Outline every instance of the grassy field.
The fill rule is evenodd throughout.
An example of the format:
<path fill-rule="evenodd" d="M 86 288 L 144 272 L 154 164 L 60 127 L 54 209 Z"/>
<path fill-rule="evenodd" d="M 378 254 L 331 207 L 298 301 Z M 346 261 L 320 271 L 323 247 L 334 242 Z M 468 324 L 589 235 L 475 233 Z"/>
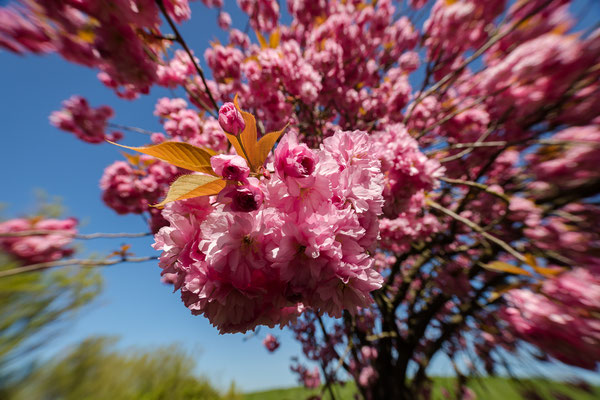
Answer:
<path fill-rule="evenodd" d="M 477 394 L 477 400 L 521 400 L 520 389 L 527 388 L 539 395 L 543 399 L 556 400 L 555 394 L 560 393 L 568 396 L 573 400 L 595 400 L 600 399 L 600 387 L 593 387 L 594 393 L 588 393 L 574 388 L 565 383 L 536 379 L 521 380 L 519 384 L 504 378 L 486 378 L 479 380 L 472 380 L 468 386 Z M 310 390 L 299 387 L 284 389 L 279 389 L 245 394 L 243 400 L 305 400 L 313 395 L 317 395 L 321 393 L 320 389 Z M 451 378 L 434 378 L 435 385 L 433 399 L 438 400 L 446 399 L 442 395 L 442 387 L 452 392 L 455 380 Z M 353 400 L 356 390 L 353 384 L 347 384 L 342 387 L 337 386 L 333 389 L 338 400 Z M 330 399 L 329 393 L 324 393 L 323 399 Z"/>

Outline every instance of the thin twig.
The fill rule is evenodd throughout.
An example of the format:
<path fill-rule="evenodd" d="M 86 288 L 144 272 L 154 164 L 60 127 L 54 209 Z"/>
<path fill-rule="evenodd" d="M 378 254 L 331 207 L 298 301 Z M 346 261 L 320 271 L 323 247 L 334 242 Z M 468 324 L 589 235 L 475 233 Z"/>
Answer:
<path fill-rule="evenodd" d="M 156 2 L 176 37 L 175 40 L 180 43 L 188 55 L 204 85 L 206 93 L 209 97 L 216 112 L 218 116 L 219 108 L 209 88 L 202 70 L 198 64 L 187 44 L 180 33 L 175 24 L 167 12 L 164 5 L 162 0 L 156 0 Z M 211 112 L 210 109 L 206 111 Z"/>
<path fill-rule="evenodd" d="M 337 373 L 344 363 L 345 358 L 347 357 L 351 350 L 353 346 L 352 347 L 352 342 L 349 342 L 344 352 L 339 359 L 337 364 L 335 368 L 332 373 L 332 377 L 337 375 Z"/>
<path fill-rule="evenodd" d="M 466 149 L 461 152 L 454 155 L 443 158 L 439 160 L 440 163 L 444 163 L 458 159 L 471 152 L 476 148 L 489 147 L 509 147 L 515 145 L 538 145 L 559 146 L 582 145 L 593 147 L 600 147 L 600 143 L 581 140 L 564 140 L 542 139 L 537 139 L 533 138 L 533 139 L 523 141 L 523 140 L 513 142 L 503 141 L 495 141 L 485 142 L 481 141 L 468 143 L 459 143 L 451 145 L 448 147 L 443 149 L 437 150 L 433 153 L 444 150 L 455 149 Z"/>
<path fill-rule="evenodd" d="M 377 341 L 384 338 L 394 338 L 398 337 L 397 333 L 395 332 L 382 332 L 382 333 L 370 335 L 366 336 L 365 339 L 370 342 Z"/>
<path fill-rule="evenodd" d="M 507 203 L 510 203 L 510 197 L 504 194 L 490 189 L 488 185 L 482 184 L 477 182 L 447 178 L 443 177 L 439 179 L 447 183 L 454 184 L 463 185 L 476 188 L 489 194 L 497 197 L 501 199 Z"/>
<path fill-rule="evenodd" d="M 150 36 L 156 39 L 170 41 L 175 41 L 177 40 L 175 35 L 163 35 L 151 33 L 149 33 Z"/>
<path fill-rule="evenodd" d="M 506 86 L 489 95 L 481 96 L 473 101 L 471 104 L 462 108 L 453 111 L 430 126 L 426 128 L 414 138 L 418 140 L 431 131 L 437 127 L 442 125 L 447 122 L 454 117 L 482 103 L 490 97 L 495 96 L 508 89 L 511 86 Z"/>
<path fill-rule="evenodd" d="M 155 256 L 148 256 L 144 257 L 124 257 L 116 259 L 108 260 L 80 259 L 61 260 L 50 262 L 32 264 L 20 267 L 0 271 L 0 278 L 12 276 L 24 273 L 28 273 L 42 270 L 55 267 L 74 266 L 90 267 L 103 266 L 108 266 L 128 262 L 134 262 L 134 263 L 154 260 L 159 259 Z"/>
<path fill-rule="evenodd" d="M 530 144 L 551 145 L 588 145 L 594 147 L 600 147 L 600 143 L 596 142 L 579 140 L 561 140 L 543 139 L 535 140 L 525 142 Z M 448 149 L 475 148 L 480 147 L 494 147 L 511 146 L 513 143 L 506 141 L 492 141 L 488 142 L 482 142 L 460 143 L 454 144 L 448 147 Z"/>
<path fill-rule="evenodd" d="M 454 155 L 446 157 L 438 161 L 441 163 L 443 163 L 451 161 L 462 158 L 464 156 L 472 152 L 474 148 L 470 147 Z M 479 137 L 475 143 L 481 143 L 491 134 L 493 130 L 495 130 L 497 126 L 495 125 L 490 127 Z"/>
<path fill-rule="evenodd" d="M 462 149 L 468 148 L 491 147 L 500 147 L 505 146 L 509 143 L 506 141 L 491 141 L 489 142 L 480 142 L 460 143 L 454 144 L 448 147 L 447 149 Z"/>
<path fill-rule="evenodd" d="M 215 114 L 211 111 L 209 106 L 205 103 L 203 99 L 199 97 L 197 93 L 194 92 L 193 88 L 190 88 L 187 86 L 192 85 L 196 88 L 198 86 L 196 82 L 191 79 L 188 79 L 183 87 L 186 92 L 190 97 L 190 101 L 192 97 L 201 107 L 211 115 L 215 118 Z"/>
<path fill-rule="evenodd" d="M 141 128 L 128 126 L 109 122 L 107 125 L 112 128 L 124 130 L 143 134 L 147 135 L 151 135 L 155 133 L 154 132 L 147 130 Z"/>
<path fill-rule="evenodd" d="M 57 230 L 26 230 L 28 231 L 10 232 L 0 232 L 0 238 L 21 237 L 34 236 L 57 235 L 67 236 L 76 239 L 86 240 L 100 238 L 136 238 L 150 236 L 153 234 L 149 232 L 137 233 L 103 233 L 83 234 L 79 234 L 64 230 L 65 231 Z"/>
<path fill-rule="evenodd" d="M 426 200 L 426 204 L 438 210 L 460 222 L 466 225 L 470 228 L 483 236 L 483 237 L 499 246 L 500 247 L 520 261 L 526 263 L 525 257 L 518 252 L 506 242 L 498 238 L 487 233 L 483 228 L 471 221 L 444 207 L 431 199 Z"/>

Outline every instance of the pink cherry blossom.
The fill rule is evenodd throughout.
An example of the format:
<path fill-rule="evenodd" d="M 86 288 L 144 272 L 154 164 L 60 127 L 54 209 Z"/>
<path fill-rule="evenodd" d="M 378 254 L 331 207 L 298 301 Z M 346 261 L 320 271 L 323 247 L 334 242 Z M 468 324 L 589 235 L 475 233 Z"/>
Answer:
<path fill-rule="evenodd" d="M 101 106 L 95 109 L 90 107 L 88 101 L 84 98 L 80 96 L 73 96 L 63 102 L 64 110 L 53 112 L 50 116 L 50 122 L 58 128 L 74 134 L 83 141 L 94 144 L 104 143 L 105 140 L 116 141 L 122 139 L 122 134 L 119 132 L 106 133 L 107 121 L 115 114 L 110 106 Z"/>
<path fill-rule="evenodd" d="M 243 182 L 247 180 L 250 170 L 245 159 L 237 155 L 219 155 L 211 157 L 210 163 L 213 169 L 216 174 L 219 175 L 228 180 L 242 181 Z"/>
<path fill-rule="evenodd" d="M 18 218 L 5 221 L 0 223 L 0 233 L 16 233 L 26 231 L 48 231 L 48 233 L 38 235 L 7 237 L 0 237 L 0 249 L 25 264 L 34 264 L 55 261 L 73 254 L 75 249 L 68 246 L 72 243 L 73 237 L 77 232 L 76 227 L 78 221 L 73 218 L 63 220 L 53 219 L 39 219 L 35 218 L 31 219 Z"/>
<path fill-rule="evenodd" d="M 273 352 L 278 348 L 279 348 L 280 344 L 277 338 L 271 334 L 267 334 L 267 335 L 263 341 L 263 344 L 265 347 L 269 352 Z"/>

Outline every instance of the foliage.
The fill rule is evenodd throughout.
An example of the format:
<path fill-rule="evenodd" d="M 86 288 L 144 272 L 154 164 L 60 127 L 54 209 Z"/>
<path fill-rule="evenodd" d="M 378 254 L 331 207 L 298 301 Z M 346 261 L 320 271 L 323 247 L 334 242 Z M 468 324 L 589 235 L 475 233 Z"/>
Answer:
<path fill-rule="evenodd" d="M 50 343 L 68 324 L 69 319 L 73 317 L 83 308 L 91 303 L 102 290 L 102 279 L 99 272 L 91 268 L 68 268 L 57 270 L 45 270 L 24 274 L 0 277 L 0 397 L 4 398 L 14 388 L 15 382 L 27 376 L 30 372 L 33 351 Z M 35 191 L 36 205 L 32 217 L 13 219 L 0 223 L 0 233 L 8 234 L 13 233 L 19 234 L 31 230 L 38 230 L 45 234 L 11 237 L 0 237 L 0 272 L 9 272 L 29 263 L 50 262 L 70 255 L 75 251 L 70 247 L 77 222 L 73 219 L 58 220 L 65 210 L 59 197 L 49 195 L 41 189 Z"/>
<path fill-rule="evenodd" d="M 114 345 L 116 340 L 104 337 L 88 338 L 58 358 L 36 366 L 33 372 L 18 385 L 10 399 L 14 400 L 25 399 L 52 399 L 77 400 L 81 399 L 98 400 L 110 399 L 135 400 L 157 400 L 162 399 L 185 400 L 234 400 L 238 398 L 232 390 L 224 397 L 204 379 L 196 377 L 193 372 L 196 364 L 195 359 L 176 346 L 161 347 L 147 351 L 118 349 Z"/>
<path fill-rule="evenodd" d="M 0 390 L 5 390 L 11 385 L 12 375 L 23 373 L 17 368 L 22 366 L 29 352 L 51 341 L 56 335 L 69 317 L 91 302 L 101 290 L 101 279 L 99 273 L 92 269 L 82 269 L 64 269 L 17 275 L 0 279 L 0 372 Z M 15 268 L 18 264 L 8 260 L 4 254 L 2 258 L 0 270 Z"/>

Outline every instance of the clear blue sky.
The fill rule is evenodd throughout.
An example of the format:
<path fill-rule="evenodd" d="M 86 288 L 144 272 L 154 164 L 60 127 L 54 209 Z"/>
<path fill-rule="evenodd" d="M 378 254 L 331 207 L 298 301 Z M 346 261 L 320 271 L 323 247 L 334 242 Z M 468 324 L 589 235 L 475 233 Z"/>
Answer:
<path fill-rule="evenodd" d="M 115 147 L 108 145 L 89 145 L 51 126 L 48 121 L 49 113 L 60 108 L 61 102 L 76 93 L 88 98 L 93 106 L 108 104 L 117 111 L 113 122 L 158 131 L 162 128 L 152 113 L 156 99 L 171 93 L 161 88 L 153 88 L 151 94 L 133 102 L 120 100 L 96 79 L 96 71 L 68 63 L 56 55 L 20 57 L 0 51 L 0 130 L 3 140 L 0 150 L 0 169 L 3 183 L 0 201 L 10 206 L 2 212 L 5 218 L 29 212 L 34 206 L 33 188 L 44 188 L 48 193 L 63 197 L 67 212 L 85 222 L 81 232 L 142 232 L 148 230 L 139 216 L 119 216 L 103 204 L 98 183 L 104 168 L 121 156 Z M 136 345 L 147 347 L 178 342 L 198 356 L 198 370 L 212 379 L 219 386 L 226 388 L 232 380 L 243 390 L 295 385 L 295 377 L 289 370 L 290 357 L 301 354 L 301 350 L 287 331 L 273 330 L 284 344 L 275 354 L 268 354 L 260 342 L 269 329 L 261 329 L 259 337 L 246 340 L 243 335 L 221 335 L 202 317 L 193 317 L 169 287 L 160 283 L 160 271 L 155 262 L 141 263 L 104 268 L 105 289 L 99 300 L 91 307 L 85 310 L 71 326 L 42 351 L 42 356 L 50 357 L 65 347 L 91 335 L 117 335 L 121 337 L 121 345 Z M 199 2 L 193 2 L 193 22 L 182 25 L 182 34 L 203 62 L 203 51 L 215 37 L 225 42 L 225 33 L 216 26 L 217 11 L 204 8 Z M 109 253 L 121 244 L 120 240 L 83 241 L 86 252 Z M 127 239 L 136 255 L 154 255 L 151 238 Z M 233 17 L 234 25 L 243 30 L 247 19 L 237 8 L 232 0 L 228 0 L 226 9 Z M 128 132 L 123 143 L 141 146 L 147 137 Z M 444 362 L 439 362 L 435 369 L 440 372 L 447 370 Z M 592 21 L 598 17 L 598 7 L 593 7 Z M 580 1 L 577 10 L 583 9 L 586 1 Z"/>

